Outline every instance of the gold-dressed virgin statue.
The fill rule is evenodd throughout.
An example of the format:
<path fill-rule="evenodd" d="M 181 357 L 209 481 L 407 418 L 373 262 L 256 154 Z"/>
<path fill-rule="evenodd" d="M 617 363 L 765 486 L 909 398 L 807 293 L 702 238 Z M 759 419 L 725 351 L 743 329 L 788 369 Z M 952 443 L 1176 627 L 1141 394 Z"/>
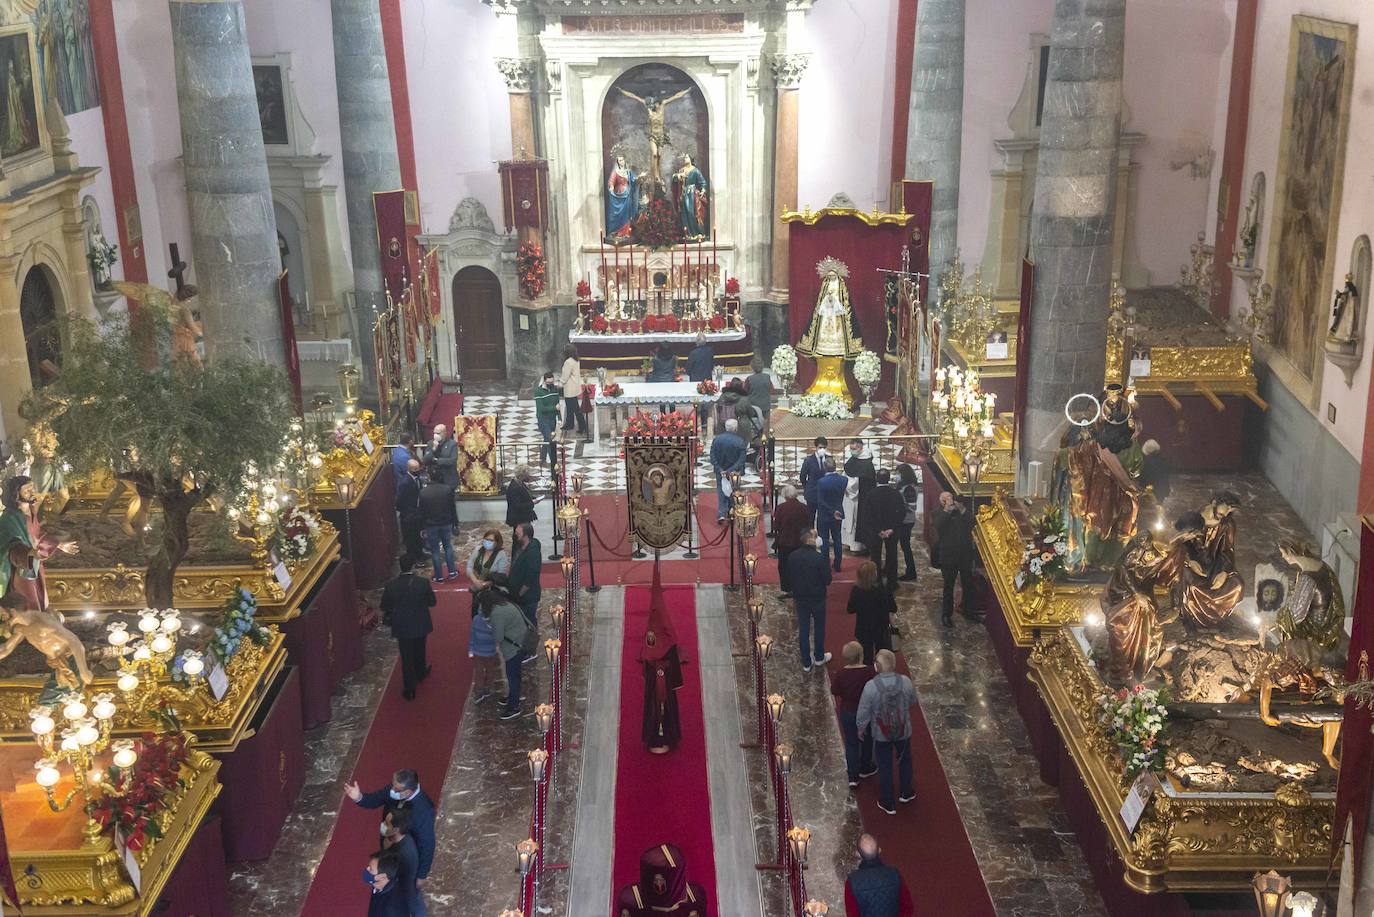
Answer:
<path fill-rule="evenodd" d="M 811 319 L 796 348 L 799 354 L 813 358 L 817 365 L 817 375 L 806 394 L 829 393 L 851 403 L 844 372 L 844 363 L 857 357 L 864 349 L 850 301 L 846 280 L 848 273 L 847 265 L 832 257 L 826 257 L 817 264 L 817 272 L 822 278 L 816 306 Z"/>

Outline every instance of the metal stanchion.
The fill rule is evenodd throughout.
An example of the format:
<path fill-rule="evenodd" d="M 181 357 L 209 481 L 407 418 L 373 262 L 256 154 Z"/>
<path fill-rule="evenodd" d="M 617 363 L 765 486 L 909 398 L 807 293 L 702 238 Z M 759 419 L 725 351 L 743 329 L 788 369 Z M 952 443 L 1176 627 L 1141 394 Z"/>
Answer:
<path fill-rule="evenodd" d="M 590 580 L 590 584 L 586 587 L 586 591 L 593 594 L 599 591 L 601 587 L 596 583 L 593 550 L 593 533 L 592 524 L 588 515 L 585 519 L 587 545 L 587 564 Z"/>

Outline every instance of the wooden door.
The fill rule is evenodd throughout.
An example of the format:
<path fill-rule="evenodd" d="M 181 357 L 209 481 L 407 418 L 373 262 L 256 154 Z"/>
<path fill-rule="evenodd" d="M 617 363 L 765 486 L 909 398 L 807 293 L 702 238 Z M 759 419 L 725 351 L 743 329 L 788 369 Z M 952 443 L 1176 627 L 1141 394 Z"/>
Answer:
<path fill-rule="evenodd" d="M 469 266 L 459 271 L 453 279 L 452 294 L 459 363 L 464 379 L 505 379 L 507 375 L 502 296 L 499 279 L 488 269 L 477 266 Z"/>

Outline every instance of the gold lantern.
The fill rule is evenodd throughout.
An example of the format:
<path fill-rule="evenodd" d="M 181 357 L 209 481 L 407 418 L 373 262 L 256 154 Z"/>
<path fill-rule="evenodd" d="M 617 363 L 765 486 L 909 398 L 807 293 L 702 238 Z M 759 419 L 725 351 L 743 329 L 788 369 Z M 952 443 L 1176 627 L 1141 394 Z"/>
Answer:
<path fill-rule="evenodd" d="M 528 838 L 516 844 L 516 849 L 520 873 L 522 877 L 527 876 L 533 868 L 539 847 L 533 839 Z"/>
<path fill-rule="evenodd" d="M 805 869 L 807 858 L 811 833 L 808 829 L 801 827 L 792 827 L 787 834 L 788 844 L 795 861 Z"/>
<path fill-rule="evenodd" d="M 762 660 L 767 660 L 774 642 L 770 636 L 765 634 L 760 634 L 756 639 L 756 645 L 759 653 Z"/>
<path fill-rule="evenodd" d="M 748 609 L 750 618 L 756 627 L 759 625 L 763 616 L 764 604 L 762 600 L 755 598 L 748 603 Z"/>
<path fill-rule="evenodd" d="M 542 749 L 536 749 L 528 752 L 527 755 L 529 768 L 532 779 L 537 784 L 543 782 L 547 767 L 549 756 L 547 752 Z"/>
<path fill-rule="evenodd" d="M 769 695 L 766 700 L 770 717 L 775 727 L 779 726 L 785 706 L 785 699 L 782 695 L 774 693 Z"/>
<path fill-rule="evenodd" d="M 1291 889 L 1291 881 L 1288 877 L 1280 876 L 1274 869 L 1266 873 L 1257 873 L 1252 881 L 1257 906 L 1261 917 L 1283 917 L 1287 910 L 1287 903 Z"/>
<path fill-rule="evenodd" d="M 544 642 L 545 653 L 551 667 L 556 667 L 560 657 L 562 644 L 560 639 L 551 639 Z"/>
<path fill-rule="evenodd" d="M 542 734 L 547 734 L 552 727 L 554 715 L 554 709 L 552 705 L 546 703 L 537 705 L 534 709 L 534 714 L 538 728 Z"/>
<path fill-rule="evenodd" d="M 792 767 L 793 749 L 791 745 L 786 743 L 782 743 L 775 746 L 774 753 L 779 770 L 784 775 L 790 775 Z"/>

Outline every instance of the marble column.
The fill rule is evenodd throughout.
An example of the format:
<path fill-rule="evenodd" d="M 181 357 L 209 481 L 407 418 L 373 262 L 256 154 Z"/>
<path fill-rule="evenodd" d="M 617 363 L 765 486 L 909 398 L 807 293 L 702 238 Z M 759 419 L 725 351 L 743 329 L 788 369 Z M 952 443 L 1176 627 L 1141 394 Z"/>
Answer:
<path fill-rule="evenodd" d="M 784 208 L 798 209 L 798 120 L 799 90 L 809 59 L 808 54 L 779 54 L 772 59 L 771 66 L 777 93 L 774 169 L 773 236 L 772 240 L 770 298 L 783 302 L 787 300 L 789 267 L 788 225 L 780 219 Z"/>
<path fill-rule="evenodd" d="M 917 10 L 914 64 L 911 83 L 905 178 L 933 181 L 930 250 L 931 273 L 938 276 L 953 258 L 958 246 L 957 233 L 964 82 L 965 0 L 920 0 Z M 939 282 L 934 279 L 930 285 L 930 296 L 938 298 Z"/>
<path fill-rule="evenodd" d="M 1032 342 L 1027 377 L 1029 387 L 1022 469 L 1030 460 L 1052 461 L 1067 400 L 1078 392 L 1100 393 L 1104 378 L 1113 230 L 1117 195 L 1117 161 L 1122 105 L 1122 72 L 1126 0 L 1057 0 L 1054 11 L 1031 234 L 1031 258 L 1035 263 L 1034 302 L 1031 326 Z"/>
<path fill-rule="evenodd" d="M 389 76 L 385 52 L 379 2 L 375 0 L 330 0 L 345 198 L 349 229 L 354 291 L 354 325 L 365 378 L 376 375 L 372 343 L 373 307 L 384 308 L 385 296 L 372 193 L 402 188 Z"/>
<path fill-rule="evenodd" d="M 212 360 L 222 357 L 255 358 L 284 369 L 285 361 L 277 282 L 280 271 L 276 226 L 242 3 L 238 0 L 172 0 L 169 4 L 185 175 L 196 275 L 207 355 Z"/>
<path fill-rule="evenodd" d="M 533 60 L 518 58 L 496 58 L 496 65 L 507 85 L 510 117 L 511 123 L 512 159 L 532 159 L 537 156 L 536 135 L 534 123 L 534 107 L 532 91 L 535 74 L 535 64 Z M 521 244 L 540 240 L 534 227 L 519 227 L 518 236 Z"/>

